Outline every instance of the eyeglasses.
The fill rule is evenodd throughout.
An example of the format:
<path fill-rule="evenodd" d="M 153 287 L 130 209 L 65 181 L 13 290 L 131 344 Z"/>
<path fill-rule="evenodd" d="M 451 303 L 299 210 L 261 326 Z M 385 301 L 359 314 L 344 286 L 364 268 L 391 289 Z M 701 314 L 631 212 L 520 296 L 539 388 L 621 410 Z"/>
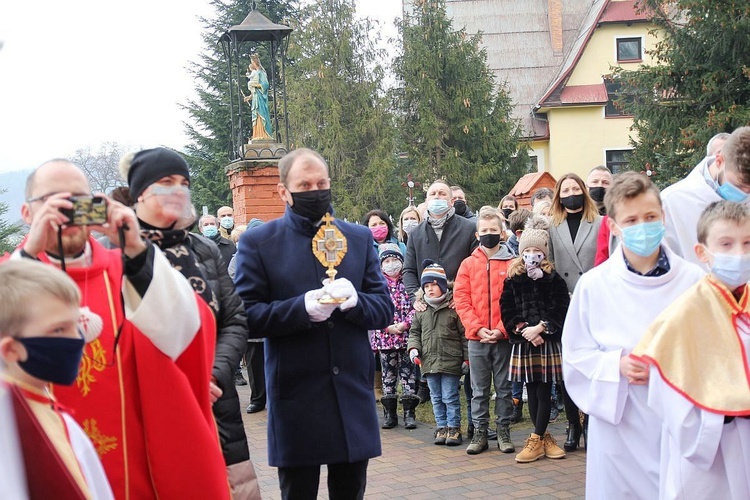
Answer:
<path fill-rule="evenodd" d="M 41 201 L 42 203 L 46 202 L 48 198 L 52 196 L 61 193 L 59 192 L 52 192 L 39 196 L 30 198 L 25 201 L 28 203 L 32 203 L 37 201 Z M 72 193 L 72 196 L 80 197 L 83 196 L 92 196 L 91 193 Z"/>

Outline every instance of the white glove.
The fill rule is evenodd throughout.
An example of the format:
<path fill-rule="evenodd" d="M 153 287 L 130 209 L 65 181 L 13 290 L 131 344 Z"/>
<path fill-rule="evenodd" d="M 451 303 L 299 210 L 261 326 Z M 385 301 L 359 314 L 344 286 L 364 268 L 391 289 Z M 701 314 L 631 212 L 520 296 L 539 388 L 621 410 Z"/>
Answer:
<path fill-rule="evenodd" d="M 416 365 L 420 365 L 421 363 L 420 359 L 419 358 L 419 353 L 417 349 L 416 348 L 412 348 L 409 352 L 409 357 L 412 363 Z"/>
<path fill-rule="evenodd" d="M 333 282 L 325 282 L 323 290 L 329 294 L 332 298 L 346 298 L 347 300 L 339 305 L 340 311 L 346 311 L 356 306 L 358 302 L 358 294 L 353 284 L 347 278 L 335 279 Z"/>
<path fill-rule="evenodd" d="M 304 300 L 305 304 L 305 308 L 312 322 L 321 322 L 327 320 L 338 306 L 338 304 L 322 304 L 317 301 L 325 294 L 324 289 L 322 289 L 311 290 L 305 293 Z"/>

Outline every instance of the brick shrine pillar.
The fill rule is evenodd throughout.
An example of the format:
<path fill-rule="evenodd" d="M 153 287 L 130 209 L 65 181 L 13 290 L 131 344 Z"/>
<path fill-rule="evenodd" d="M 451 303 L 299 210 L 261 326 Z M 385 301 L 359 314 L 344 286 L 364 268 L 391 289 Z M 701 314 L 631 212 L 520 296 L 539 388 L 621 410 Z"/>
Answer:
<path fill-rule="evenodd" d="M 225 167 L 225 172 L 229 179 L 229 183 L 232 194 L 235 223 L 239 225 L 246 224 L 253 218 L 259 218 L 265 222 L 280 217 L 284 214 L 285 204 L 277 194 L 277 185 L 279 181 L 278 162 L 281 156 L 287 152 L 281 144 L 264 142 L 256 145 L 253 141 L 245 146 L 245 159 L 233 163 Z"/>

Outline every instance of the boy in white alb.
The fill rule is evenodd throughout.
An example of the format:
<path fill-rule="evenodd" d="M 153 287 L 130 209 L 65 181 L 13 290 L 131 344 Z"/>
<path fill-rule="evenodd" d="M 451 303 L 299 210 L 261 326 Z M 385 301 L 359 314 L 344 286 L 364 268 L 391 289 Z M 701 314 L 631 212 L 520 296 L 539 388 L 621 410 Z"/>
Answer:
<path fill-rule="evenodd" d="M 709 205 L 698 221 L 698 243 L 694 249 L 698 259 L 710 268 L 710 273 L 692 287 L 659 316 L 632 352 L 632 356 L 651 364 L 648 403 L 664 424 L 661 445 L 661 481 L 659 498 L 743 500 L 750 498 L 750 364 L 750 315 L 748 281 L 750 277 L 750 208 L 742 204 L 722 201 Z"/>
<path fill-rule="evenodd" d="M 0 380 L 16 397 L 16 413 L 21 443 L 33 443 L 34 449 L 22 444 L 30 497 L 105 499 L 114 498 L 103 468 L 95 449 L 82 429 L 50 393 L 50 384 L 70 385 L 75 381 L 85 341 L 79 328 L 80 308 L 80 293 L 74 282 L 61 271 L 28 259 L 19 259 L 0 264 L 0 356 L 8 368 Z"/>
<path fill-rule="evenodd" d="M 658 189 L 643 174 L 628 172 L 617 176 L 605 196 L 610 231 L 622 241 L 607 261 L 582 276 L 573 295 L 563 330 L 563 375 L 568 392 L 580 409 L 588 415 L 586 494 L 587 499 L 637 498 L 650 500 L 658 496 L 660 427 L 656 416 L 647 406 L 647 390 L 648 371 L 645 365 L 627 357 L 655 317 L 704 275 L 701 269 L 675 255 L 662 242 L 664 232 L 663 213 Z"/>

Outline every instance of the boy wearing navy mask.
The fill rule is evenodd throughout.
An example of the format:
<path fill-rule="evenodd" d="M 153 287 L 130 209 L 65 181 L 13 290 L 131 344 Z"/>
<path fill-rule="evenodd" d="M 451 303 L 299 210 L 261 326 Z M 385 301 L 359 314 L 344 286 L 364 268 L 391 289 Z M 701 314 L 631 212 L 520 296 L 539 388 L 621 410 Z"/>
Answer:
<path fill-rule="evenodd" d="M 18 259 L 0 265 L 0 359 L 6 366 L 6 374 L 0 380 L 0 384 L 7 385 L 13 393 L 16 400 L 16 412 L 26 467 L 30 497 L 50 495 L 69 498 L 114 498 L 111 489 L 95 449 L 83 430 L 51 394 L 49 384 L 72 385 L 76 379 L 85 341 L 79 326 L 80 310 L 80 293 L 74 282 L 61 271 L 28 259 Z"/>

